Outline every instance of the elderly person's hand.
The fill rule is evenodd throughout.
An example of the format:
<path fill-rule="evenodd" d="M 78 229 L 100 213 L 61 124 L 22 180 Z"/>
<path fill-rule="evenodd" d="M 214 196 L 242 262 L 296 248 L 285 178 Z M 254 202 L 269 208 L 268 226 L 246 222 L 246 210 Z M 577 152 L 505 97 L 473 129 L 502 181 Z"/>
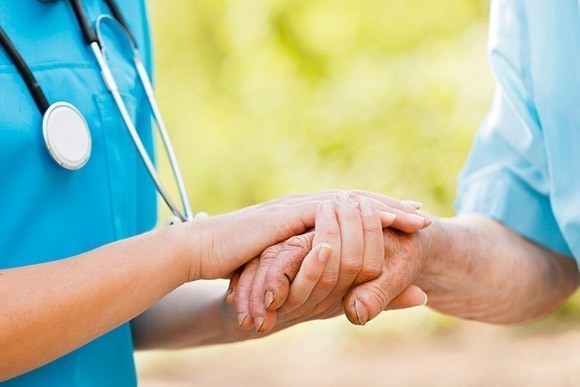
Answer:
<path fill-rule="evenodd" d="M 319 206 L 316 218 L 316 231 L 295 237 L 268 249 L 259 258 L 252 261 L 240 272 L 232 278 L 228 300 L 235 301 L 240 327 L 248 329 L 253 326 L 260 332 L 269 332 L 278 319 L 280 323 L 297 322 L 311 319 L 332 317 L 341 313 L 343 296 L 354 286 L 374 280 L 382 275 L 385 258 L 383 228 L 388 227 L 404 228 L 405 232 L 414 232 L 430 224 L 422 216 L 418 222 L 416 209 L 409 205 L 384 196 L 377 197 L 365 197 L 363 192 L 353 194 L 356 198 L 356 203 L 345 193 L 340 193 L 335 203 L 326 201 Z M 415 306 L 425 303 L 425 294 L 415 286 L 406 289 L 399 289 L 395 296 L 403 293 L 389 304 L 393 307 Z M 398 206 L 398 216 L 392 216 L 393 205 Z M 400 209 L 416 213 L 412 215 Z M 355 310 L 358 301 L 354 302 Z"/>

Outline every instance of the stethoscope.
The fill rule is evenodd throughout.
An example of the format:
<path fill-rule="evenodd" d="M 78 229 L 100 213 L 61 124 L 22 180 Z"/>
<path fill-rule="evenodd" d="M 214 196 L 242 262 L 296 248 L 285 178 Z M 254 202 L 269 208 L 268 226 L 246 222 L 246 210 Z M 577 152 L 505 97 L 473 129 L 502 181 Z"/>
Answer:
<path fill-rule="evenodd" d="M 194 217 L 179 166 L 163 119 L 154 94 L 152 83 L 141 59 L 136 42 L 115 0 L 104 0 L 113 15 L 100 15 L 93 28 L 83 7 L 82 0 L 70 0 L 84 39 L 92 51 L 101 71 L 101 77 L 112 96 L 128 131 L 158 191 L 173 214 L 166 224 L 185 222 L 206 214 L 201 212 Z M 133 62 L 161 136 L 178 188 L 182 206 L 182 211 L 173 200 L 163 183 L 135 127 L 106 58 L 104 40 L 102 34 L 102 24 L 113 21 L 123 33 L 133 53 Z M 42 131 L 49 153 L 58 164 L 69 170 L 80 170 L 88 161 L 91 155 L 92 144 L 90 130 L 87 122 L 80 111 L 72 104 L 61 101 L 50 104 L 28 66 L 2 28 L 0 26 L 0 42 L 22 77 L 43 117 Z M 46 3 L 54 1 L 39 0 Z"/>

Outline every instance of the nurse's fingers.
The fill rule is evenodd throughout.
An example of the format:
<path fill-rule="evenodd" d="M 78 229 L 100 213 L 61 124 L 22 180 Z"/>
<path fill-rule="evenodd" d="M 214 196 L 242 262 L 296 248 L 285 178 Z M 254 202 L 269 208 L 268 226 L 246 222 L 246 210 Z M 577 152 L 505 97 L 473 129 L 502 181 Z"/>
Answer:
<path fill-rule="evenodd" d="M 385 309 L 386 310 L 394 310 L 405 309 L 414 307 L 423 306 L 427 305 L 428 299 L 427 294 L 420 288 L 415 285 L 411 285 L 389 303 Z"/>
<path fill-rule="evenodd" d="M 375 207 L 379 210 L 389 212 L 397 216 L 396 220 L 391 227 L 407 233 L 413 233 L 430 225 L 432 221 L 429 215 L 419 210 L 420 203 L 411 201 L 402 201 L 380 194 L 367 191 L 353 190 L 355 191 L 348 191 L 349 194 L 357 203 L 361 197 L 366 197 L 381 204 Z M 272 205 L 283 203 L 288 204 L 296 204 L 311 201 L 318 202 L 326 200 L 334 200 L 338 191 L 326 191 L 313 194 L 300 194 L 288 195 L 278 199 L 258 205 L 257 207 L 266 207 Z"/>
<path fill-rule="evenodd" d="M 414 233 L 430 225 L 432 221 L 428 217 L 427 215 L 412 214 L 389 206 L 378 200 L 373 198 L 368 198 L 376 209 L 379 211 L 394 214 L 396 218 L 391 227 L 400 231 L 407 233 Z M 362 197 L 357 197 L 359 202 Z"/>
<path fill-rule="evenodd" d="M 420 230 L 430 225 L 433 222 L 431 216 L 417 209 L 411 205 L 401 202 L 400 205 L 393 204 L 394 199 L 387 196 L 375 193 L 363 191 L 351 191 L 350 195 L 354 200 L 359 201 L 362 197 L 366 197 L 370 199 L 377 210 L 384 211 L 397 215 L 397 219 L 391 227 L 407 233 L 412 233 Z M 417 202 L 413 202 L 416 207 L 421 204 Z M 408 209 L 412 207 L 412 211 Z"/>
<path fill-rule="evenodd" d="M 360 212 L 348 197 L 339 198 L 339 204 L 336 210 L 340 230 L 341 246 L 339 278 L 331 293 L 317 304 L 314 310 L 318 313 L 323 313 L 341 302 L 344 296 L 355 283 L 356 279 L 363 269 L 366 248 L 368 264 L 373 267 L 363 275 L 377 278 L 382 271 L 382 265 L 384 261 L 384 246 L 381 223 L 377 213 L 372 207 L 369 200 L 361 197 Z M 365 246 L 365 231 L 370 236 L 369 247 Z M 364 213 L 365 221 L 362 220 Z"/>
<path fill-rule="evenodd" d="M 379 193 L 369 191 L 355 190 L 351 190 L 349 193 L 353 199 L 364 197 L 380 202 L 387 208 L 394 209 L 396 214 L 402 213 L 412 215 L 417 215 L 424 218 L 429 222 L 431 221 L 431 216 L 419 210 L 422 206 L 422 204 L 418 202 L 406 200 L 405 201 L 401 201 Z"/>
<path fill-rule="evenodd" d="M 280 313 L 286 317 L 291 318 L 297 313 L 291 313 L 300 306 L 302 306 L 301 310 L 296 315 L 301 315 L 306 307 L 313 309 L 320 303 L 328 297 L 335 287 L 339 278 L 341 261 L 341 230 L 337 218 L 338 205 L 330 201 L 325 201 L 319 205 L 316 215 L 314 245 L 325 243 L 332 247 L 330 257 L 322 274 L 311 293 L 305 304 L 291 302 L 287 300 L 278 311 Z M 358 215 L 358 210 L 354 210 Z"/>
<path fill-rule="evenodd" d="M 298 307 L 299 306 L 305 303 L 323 274 L 327 263 L 331 256 L 332 248 L 329 244 L 323 243 L 314 247 L 305 259 L 296 277 L 292 283 L 290 289 L 288 300 L 289 303 Z"/>
<path fill-rule="evenodd" d="M 301 268 L 301 263 L 313 244 L 314 231 L 306 234 L 292 238 L 286 242 L 281 253 L 274 261 L 267 274 L 265 281 L 267 286 L 264 303 L 268 310 L 277 310 L 286 302 L 289 294 L 291 283 Z M 333 209 L 329 209 L 328 215 L 322 213 L 322 203 L 317 210 L 316 227 L 316 237 L 315 242 L 318 244 L 332 240 L 336 242 L 340 237 L 340 229 L 337 222 L 335 213 Z M 392 225 L 396 217 L 395 215 L 385 212 L 377 211 L 380 223 L 379 230 L 382 234 L 381 226 L 388 227 Z M 324 205 L 334 208 L 333 202 L 329 202 Z M 380 240 L 381 246 L 383 246 L 382 237 L 381 233 Z M 327 285 L 334 287 L 335 283 Z M 288 304 L 285 309 L 290 309 Z M 382 259 L 380 263 L 382 269 Z M 319 286 L 317 290 L 321 290 Z"/>
<path fill-rule="evenodd" d="M 403 201 L 384 195 L 368 191 L 358 190 L 351 190 L 347 193 L 352 197 L 355 198 L 365 197 L 372 198 L 379 201 L 390 208 L 393 208 L 409 214 L 419 214 L 417 206 L 418 202 L 408 201 Z M 339 191 L 335 190 L 329 190 L 316 193 L 304 194 L 290 194 L 274 200 L 260 204 L 256 207 L 266 207 L 273 204 L 281 204 L 279 203 L 292 204 L 301 203 L 307 201 L 319 201 L 334 200 Z"/>
<path fill-rule="evenodd" d="M 363 249 L 362 266 L 360 271 L 354 281 L 355 285 L 373 280 L 380 276 L 382 272 L 385 258 L 385 246 L 383 232 L 383 227 L 379 214 L 375 209 L 369 199 L 364 197 L 360 199 L 360 215 L 362 223 L 363 235 Z"/>
<path fill-rule="evenodd" d="M 254 323 L 250 313 L 250 307 L 249 302 L 253 280 L 259 266 L 259 258 L 255 258 L 246 264 L 237 284 L 234 297 L 234 305 L 237 315 L 239 327 L 246 330 L 252 328 Z"/>
<path fill-rule="evenodd" d="M 364 238 L 363 223 L 361 214 L 348 195 L 344 192 L 340 192 L 337 199 L 336 213 L 340 230 L 341 249 L 340 253 L 339 276 L 336 285 L 330 295 L 330 297 L 337 296 L 343 297 L 345 292 L 350 288 L 363 267 L 364 245 Z M 382 234 L 382 229 L 379 222 L 374 225 L 379 227 L 376 231 Z M 369 206 L 368 198 L 360 204 L 366 203 Z"/>
<path fill-rule="evenodd" d="M 243 271 L 243 268 L 240 268 L 233 273 L 230 279 L 228 289 L 226 293 L 225 300 L 228 304 L 232 305 L 234 304 L 235 290 L 238 283 L 241 275 Z"/>
<path fill-rule="evenodd" d="M 289 292 L 291 283 L 295 278 L 300 268 L 303 261 L 311 249 L 314 237 L 314 232 L 310 232 L 305 234 L 291 238 L 286 242 L 268 270 L 265 279 L 264 298 L 261 304 L 269 310 L 273 311 L 278 309 L 286 302 Z"/>

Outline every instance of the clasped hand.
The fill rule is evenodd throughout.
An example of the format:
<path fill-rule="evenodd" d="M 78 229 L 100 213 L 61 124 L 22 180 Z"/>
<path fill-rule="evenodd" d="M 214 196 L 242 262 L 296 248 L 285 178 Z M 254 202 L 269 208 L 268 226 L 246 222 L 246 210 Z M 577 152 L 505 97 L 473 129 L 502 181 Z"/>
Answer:
<path fill-rule="evenodd" d="M 341 191 L 331 200 L 318 200 L 315 216 L 315 228 L 269 247 L 234 273 L 231 278 L 226 300 L 235 306 L 239 327 L 265 333 L 308 320 L 330 318 L 344 313 L 351 323 L 362 326 L 385 310 L 425 305 L 428 297 L 422 290 L 412 284 L 420 270 L 422 262 L 420 252 L 409 254 L 409 249 L 416 249 L 419 231 L 430 224 L 428 216 L 418 210 L 419 204 L 411 202 L 400 202 L 382 195 L 365 192 L 345 192 Z M 290 202 L 304 200 L 307 196 L 296 196 L 283 199 Z M 329 199 L 329 193 L 325 193 L 322 199 Z"/>

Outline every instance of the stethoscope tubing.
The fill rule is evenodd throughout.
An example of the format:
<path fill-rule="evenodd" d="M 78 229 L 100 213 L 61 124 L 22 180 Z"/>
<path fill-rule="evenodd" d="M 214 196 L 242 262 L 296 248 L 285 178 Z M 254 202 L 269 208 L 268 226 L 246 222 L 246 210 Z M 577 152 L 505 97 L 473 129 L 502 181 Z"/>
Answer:
<path fill-rule="evenodd" d="M 14 45 L 1 26 L 0 27 L 0 43 L 20 74 L 31 94 L 42 115 L 46 113 L 50 106 L 46 96 L 32 72 Z"/>
<path fill-rule="evenodd" d="M 179 210 L 177 205 L 172 199 L 156 171 L 155 167 L 142 142 L 135 126 L 131 118 L 125 103 L 120 93 L 116 82 L 100 48 L 95 41 L 90 47 L 101 69 L 107 88 L 111 94 L 118 108 L 127 129 L 139 153 L 143 162 L 159 192 L 163 199 L 171 210 L 174 215 L 178 217 L 181 221 L 185 221 L 189 220 L 188 215 Z"/>
<path fill-rule="evenodd" d="M 121 25 L 124 29 L 133 47 L 136 49 L 138 48 L 137 42 L 133 35 L 123 14 L 117 4 L 115 0 L 104 0 L 111 12 L 113 16 Z"/>
<path fill-rule="evenodd" d="M 190 220 L 193 218 L 193 214 L 181 170 L 167 130 L 166 125 L 154 95 L 152 83 L 143 63 L 135 49 L 134 62 L 146 94 L 156 122 L 158 130 L 162 138 L 162 141 L 170 162 L 175 179 L 177 183 L 180 197 L 183 204 L 186 218 Z"/>
<path fill-rule="evenodd" d="M 85 41 L 89 46 L 101 70 L 102 76 L 107 88 L 112 95 L 124 122 L 145 166 L 164 201 L 176 217 L 181 221 L 193 220 L 193 214 L 180 168 L 162 116 L 154 95 L 152 83 L 141 59 L 133 37 L 114 0 L 105 0 L 109 6 L 115 18 L 104 15 L 99 18 L 96 23 L 97 29 L 93 29 L 86 14 L 81 0 L 70 0 L 76 15 Z M 100 24 L 106 19 L 112 19 L 117 21 L 123 29 L 132 47 L 133 53 L 133 61 L 150 106 L 171 165 L 174 177 L 177 183 L 179 193 L 183 208 L 182 212 L 169 194 L 158 174 L 153 163 L 142 142 L 121 95 L 116 81 L 105 57 L 103 40 L 100 34 Z M 116 18 L 116 14 L 121 16 L 120 20 Z"/>

